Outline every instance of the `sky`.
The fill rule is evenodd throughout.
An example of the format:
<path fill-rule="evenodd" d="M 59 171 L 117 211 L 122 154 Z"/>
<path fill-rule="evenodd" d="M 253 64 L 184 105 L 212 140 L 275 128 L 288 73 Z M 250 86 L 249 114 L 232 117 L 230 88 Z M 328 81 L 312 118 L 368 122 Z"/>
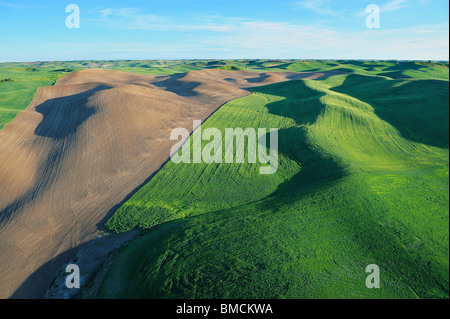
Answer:
<path fill-rule="evenodd" d="M 67 60 L 154 59 L 350 59 L 449 60 L 449 0 L 219 0 L 121 0 L 0 0 L 0 62 L 21 62 Z M 370 3 L 380 7 L 380 27 L 368 29 L 366 22 L 369 13 L 365 10 Z M 67 28 L 66 19 L 71 13 L 66 13 L 66 7 L 71 4 L 78 5 L 80 12 L 80 28 Z"/>

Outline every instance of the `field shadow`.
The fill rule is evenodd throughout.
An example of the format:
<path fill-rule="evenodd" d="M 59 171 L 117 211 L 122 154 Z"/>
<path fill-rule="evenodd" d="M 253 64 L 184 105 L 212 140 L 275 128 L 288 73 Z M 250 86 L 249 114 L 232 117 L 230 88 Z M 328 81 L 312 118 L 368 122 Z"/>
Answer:
<path fill-rule="evenodd" d="M 140 232 L 135 230 L 119 234 L 111 234 L 104 236 L 94 238 L 64 251 L 42 265 L 27 278 L 16 290 L 10 297 L 12 299 L 41 299 L 45 298 L 54 299 L 79 299 L 85 297 L 85 295 L 92 287 L 92 281 L 98 273 L 99 270 L 110 255 L 116 250 L 139 237 Z M 65 287 L 65 278 L 70 274 L 65 272 L 64 266 L 69 263 L 77 264 L 80 270 L 80 289 L 70 289 Z"/>
<path fill-rule="evenodd" d="M 352 73 L 356 72 L 352 69 L 348 68 L 337 68 L 330 71 L 331 72 L 338 72 L 344 74 Z"/>
<path fill-rule="evenodd" d="M 322 80 L 327 78 L 331 76 L 352 73 L 346 69 L 335 69 L 337 70 L 333 70 L 314 72 L 305 72 L 289 74 L 289 75 L 285 77 L 290 80 L 298 80 L 307 78 L 313 76 L 313 77 L 317 75 L 318 74 L 323 74 L 314 78 L 316 80 Z"/>
<path fill-rule="evenodd" d="M 405 71 L 409 70 L 418 71 L 422 69 L 427 68 L 425 66 L 416 64 L 415 62 L 396 62 L 395 65 L 387 67 L 382 71 L 384 72 L 377 75 L 389 77 L 393 79 L 398 79 L 403 78 L 407 79 L 412 77 L 404 74 Z"/>
<path fill-rule="evenodd" d="M 81 124 L 85 122 L 90 117 L 96 113 L 95 108 L 87 106 L 89 99 L 94 93 L 111 88 L 110 86 L 105 85 L 101 85 L 85 92 L 59 98 L 50 99 L 35 107 L 36 111 L 41 114 L 42 114 L 43 118 L 36 128 L 34 133 L 37 135 L 54 139 L 63 139 L 76 133 Z"/>
<path fill-rule="evenodd" d="M 383 65 L 375 63 L 374 63 L 371 61 L 360 61 L 354 60 L 356 61 L 343 61 L 339 62 L 340 64 L 347 65 L 351 65 L 362 68 L 366 71 L 371 72 L 376 71 L 375 68 L 382 68 L 383 66 Z"/>
<path fill-rule="evenodd" d="M 396 128 L 404 138 L 412 141 L 442 148 L 449 148 L 449 95 L 448 82 L 437 80 L 416 80 L 403 83 L 399 81 L 378 77 L 374 77 L 354 74 L 347 77 L 343 84 L 330 90 L 351 96 L 371 105 L 379 118 Z"/>
<path fill-rule="evenodd" d="M 42 157 L 36 170 L 36 176 L 35 180 L 39 181 L 31 186 L 28 191 L 7 205 L 4 209 L 0 211 L 0 224 L 9 219 L 15 213 L 25 207 L 38 196 L 49 188 L 54 181 L 56 175 L 59 174 L 59 168 L 67 152 L 65 149 L 67 145 L 71 145 L 79 126 L 95 113 L 95 108 L 85 107 L 89 97 L 94 93 L 98 91 L 110 88 L 109 86 L 99 86 L 99 87 L 77 94 L 65 97 L 52 99 L 46 101 L 36 107 L 36 111 L 43 115 L 43 119 L 37 126 L 34 133 L 39 136 L 50 138 L 55 140 L 45 157 Z"/>
<path fill-rule="evenodd" d="M 383 71 L 387 72 L 398 71 L 415 70 L 419 70 L 425 67 L 426 66 L 420 65 L 416 64 L 418 63 L 412 62 L 396 62 L 395 65 L 390 66 L 384 69 Z"/>
<path fill-rule="evenodd" d="M 184 81 L 180 80 L 186 77 L 187 73 L 179 73 L 172 75 L 168 76 L 156 77 L 166 79 L 161 81 L 150 83 L 155 86 L 176 94 L 183 97 L 192 97 L 200 94 L 194 90 L 202 84 L 200 82 Z"/>
<path fill-rule="evenodd" d="M 294 64 L 294 62 L 274 61 L 264 61 L 266 62 L 261 62 L 257 64 L 252 64 L 254 65 L 248 64 L 247 66 L 253 69 L 258 70 L 270 69 L 271 70 L 288 70 L 288 67 Z M 275 65 L 268 66 L 264 66 L 264 64 L 271 63 L 271 62 L 274 63 Z M 280 63 L 278 64 L 275 63 Z"/>
<path fill-rule="evenodd" d="M 267 206 L 267 201 L 270 201 L 270 206 L 276 208 L 290 203 L 296 201 L 307 193 L 332 183 L 342 178 L 346 175 L 344 167 L 336 160 L 322 152 L 316 147 L 310 143 L 307 131 L 307 127 L 315 123 L 326 107 L 320 100 L 325 93 L 314 90 L 307 86 L 304 81 L 297 80 L 258 88 L 253 88 L 252 91 L 256 93 L 269 94 L 274 94 L 284 97 L 285 101 L 280 101 L 267 104 L 266 106 L 270 113 L 279 116 L 289 118 L 295 121 L 296 126 L 279 130 L 279 153 L 298 163 L 301 167 L 301 171 L 293 176 L 291 179 L 279 185 L 275 192 L 270 195 L 262 205 Z M 266 135 L 267 145 L 269 145 L 269 134 Z"/>
<path fill-rule="evenodd" d="M 310 195 L 319 190 L 331 186 L 348 175 L 346 165 L 323 152 L 309 141 L 307 125 L 314 124 L 325 107 L 320 101 L 320 97 L 325 94 L 307 88 L 303 81 L 299 81 L 293 93 L 285 94 L 281 86 L 278 94 L 273 86 L 254 89 L 252 91 L 269 94 L 276 94 L 287 100 L 268 104 L 269 113 L 293 119 L 297 126 L 285 129 L 279 131 L 279 153 L 288 157 L 301 165 L 301 171 L 295 175 L 289 180 L 279 185 L 276 191 L 260 202 L 256 203 L 257 210 L 263 212 L 278 213 L 282 208 L 290 207 L 306 196 Z M 405 250 L 402 239 L 395 231 L 388 229 L 379 223 L 379 216 L 384 216 L 384 212 L 374 212 L 360 217 L 357 212 L 349 210 L 346 218 L 354 222 L 341 223 L 342 231 L 351 234 L 349 239 L 361 246 L 379 265 L 388 265 L 391 272 L 399 278 L 407 276 L 410 282 L 402 279 L 395 283 L 399 285 L 404 285 L 405 289 L 413 290 L 417 295 L 428 298 L 434 294 L 448 296 L 448 280 L 446 285 L 438 281 L 438 274 L 448 272 L 444 264 L 439 263 L 438 259 L 434 260 L 423 254 L 413 254 Z M 334 223 L 340 223 L 343 216 L 337 215 L 327 215 L 324 221 L 330 220 Z M 359 262 L 363 265 L 367 266 L 367 259 L 362 258 L 357 261 L 355 257 L 355 262 Z M 366 194 L 362 191 L 362 198 L 372 199 L 370 193 Z M 427 291 L 427 287 L 433 287 L 434 291 Z M 332 194 L 330 200 L 339 195 Z M 362 231 L 369 235 L 360 236 Z M 304 97 L 296 98 L 297 94 Z"/>
<path fill-rule="evenodd" d="M 270 76 L 266 73 L 260 73 L 258 77 L 246 79 L 247 82 L 250 83 L 260 83 L 264 82 L 264 80 L 268 79 Z"/>
<path fill-rule="evenodd" d="M 53 258 L 40 267 L 29 276 L 15 291 L 10 297 L 10 299 L 44 299 L 46 293 L 57 273 L 61 268 L 81 247 L 81 244 L 80 246 L 69 249 L 58 255 Z"/>

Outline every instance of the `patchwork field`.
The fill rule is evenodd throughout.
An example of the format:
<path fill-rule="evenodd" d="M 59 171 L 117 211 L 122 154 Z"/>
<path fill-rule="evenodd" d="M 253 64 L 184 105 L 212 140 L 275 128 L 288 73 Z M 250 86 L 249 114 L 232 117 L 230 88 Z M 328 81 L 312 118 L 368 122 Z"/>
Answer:
<path fill-rule="evenodd" d="M 449 108 L 448 63 L 380 61 L 329 61 L 259 60 L 199 61 L 109 61 L 45 62 L 34 64 L 0 64 L 0 98 L 0 142 L 0 297 L 42 297 L 58 271 L 81 244 L 92 240 L 99 228 L 118 233 L 141 229 L 140 237 L 111 254 L 85 292 L 85 297 L 106 298 L 449 298 Z M 279 128 L 279 166 L 276 175 L 259 175 L 260 164 L 176 164 L 168 160 L 171 146 L 170 133 L 173 128 L 184 127 L 192 132 L 192 120 L 205 120 L 202 129 L 217 128 L 224 134 L 226 128 Z M 365 267 L 370 264 L 380 265 L 382 289 L 367 289 Z M 191 138 L 188 143 L 208 143 Z"/>
<path fill-rule="evenodd" d="M 55 85 L 39 89 L 31 105 L 0 131 L 0 199 L 0 292 L 3 297 L 13 296 L 17 298 L 43 296 L 55 273 L 74 248 L 93 238 L 104 218 L 131 193 L 150 178 L 168 159 L 173 142 L 168 137 L 173 128 L 190 126 L 193 120 L 204 120 L 225 102 L 250 94 L 244 88 L 293 79 L 321 76 L 326 74 L 283 72 L 274 76 L 246 71 L 204 70 L 166 76 L 140 75 L 121 71 L 103 70 L 82 70 L 63 77 Z"/>
<path fill-rule="evenodd" d="M 13 63 L 0 63 L 0 129 L 9 122 L 14 119 L 16 115 L 30 104 L 36 92 L 38 87 L 53 85 L 57 79 L 69 73 L 85 69 L 98 68 L 106 70 L 116 70 L 140 74 L 167 75 L 206 69 L 245 70 L 250 71 L 273 72 L 282 71 L 305 72 L 316 72 L 331 71 L 372 75 L 379 75 L 389 78 L 401 78 L 448 79 L 448 63 L 420 62 L 376 61 L 312 61 L 278 60 L 269 61 L 265 60 L 227 60 L 223 61 L 207 60 L 172 61 L 173 60 L 141 61 L 124 60 L 126 61 L 88 61 Z"/>

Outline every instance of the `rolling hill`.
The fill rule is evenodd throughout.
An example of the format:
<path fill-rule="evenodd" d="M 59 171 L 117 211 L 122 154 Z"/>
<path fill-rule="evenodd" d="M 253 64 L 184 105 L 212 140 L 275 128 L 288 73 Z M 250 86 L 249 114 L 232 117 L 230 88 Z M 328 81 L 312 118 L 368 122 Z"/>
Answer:
<path fill-rule="evenodd" d="M 0 64 L 0 271 L 0 297 L 42 298 L 57 272 L 72 255 L 97 235 L 100 228 L 120 234 L 136 228 L 142 231 L 137 239 L 114 251 L 84 290 L 85 297 L 106 298 L 448 298 L 449 277 L 448 224 L 449 110 L 448 63 L 395 61 L 204 60 L 178 61 L 126 61 L 17 62 Z M 241 164 L 175 164 L 168 160 L 173 141 L 169 139 L 172 129 L 182 127 L 192 131 L 193 120 L 205 120 L 202 129 L 217 128 L 223 133 L 228 128 L 279 128 L 279 166 L 276 175 L 260 175 L 260 164 Z M 365 267 L 370 264 L 380 265 L 382 290 L 368 290 L 365 285 Z M 191 136 L 189 143 L 208 144 Z"/>
<path fill-rule="evenodd" d="M 346 74 L 316 81 L 304 80 L 276 84 L 252 89 L 252 95 L 229 102 L 219 110 L 204 124 L 204 128 L 251 127 L 280 127 L 280 163 L 277 175 L 259 176 L 257 164 L 181 164 L 167 163 L 160 172 L 117 210 L 105 225 L 112 231 L 122 232 L 135 228 L 144 230 L 141 238 L 112 254 L 95 296 L 103 298 L 448 298 L 449 277 L 448 226 L 448 112 L 448 81 L 405 78 L 397 79 L 367 74 Z M 382 270 L 382 290 L 370 290 L 365 287 L 365 267 L 370 264 L 378 264 Z"/>
<path fill-rule="evenodd" d="M 173 128 L 184 127 L 192 130 L 192 120 L 204 120 L 226 102 L 249 94 L 247 88 L 274 82 L 318 76 L 314 73 L 278 72 L 276 77 L 248 71 L 238 72 L 219 70 L 206 70 L 170 75 L 141 75 L 118 71 L 96 69 L 73 72 L 57 81 L 53 86 L 40 88 L 30 106 L 0 131 L 0 271 L 0 296 L 20 298 L 43 297 L 56 272 L 78 246 L 94 238 L 104 218 L 132 193 L 149 179 L 168 160 L 172 143 L 168 138 Z"/>

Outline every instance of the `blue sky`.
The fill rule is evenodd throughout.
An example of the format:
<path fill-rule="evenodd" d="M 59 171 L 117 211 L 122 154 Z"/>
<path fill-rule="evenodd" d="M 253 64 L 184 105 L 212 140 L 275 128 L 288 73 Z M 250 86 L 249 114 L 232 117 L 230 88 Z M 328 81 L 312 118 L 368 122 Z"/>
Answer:
<path fill-rule="evenodd" d="M 209 59 L 256 58 L 337 59 L 402 59 L 449 60 L 449 0 L 280 0 L 276 1 L 260 0 L 181 0 L 147 1 L 133 0 L 122 1 L 112 0 L 0 0 L 0 61 L 82 60 L 87 59 Z M 368 14 L 364 10 L 370 3 L 380 6 L 381 29 L 368 29 L 365 22 Z M 80 7 L 80 29 L 70 29 L 66 27 L 66 6 L 72 3 Z"/>

